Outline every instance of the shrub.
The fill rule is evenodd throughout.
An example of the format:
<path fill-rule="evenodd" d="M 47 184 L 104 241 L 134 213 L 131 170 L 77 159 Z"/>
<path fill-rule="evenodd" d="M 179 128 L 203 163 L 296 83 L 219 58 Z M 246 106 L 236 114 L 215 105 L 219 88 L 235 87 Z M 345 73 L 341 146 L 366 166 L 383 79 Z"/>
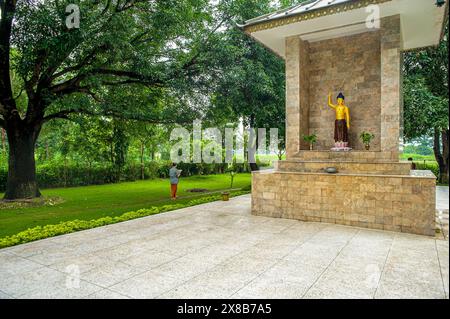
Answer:
<path fill-rule="evenodd" d="M 41 188 L 72 187 L 77 186 L 98 185 L 117 182 L 117 175 L 115 171 L 111 166 L 105 165 L 96 165 L 88 166 L 76 164 L 71 164 L 65 165 L 53 162 L 38 165 L 36 170 L 38 183 Z M 224 173 L 229 165 L 225 163 L 220 164 L 190 163 L 179 163 L 179 168 L 183 170 L 182 175 L 184 177 L 196 175 L 206 175 Z M 168 173 L 170 166 L 170 161 L 155 161 L 146 164 L 144 170 L 144 176 L 147 179 L 160 178 L 168 178 Z M 121 171 L 121 181 L 135 181 L 141 179 L 141 167 L 137 164 L 125 165 Z M 0 192 L 5 191 L 7 178 L 7 167 L 1 165 L 0 170 Z M 235 164 L 236 172 L 244 172 L 248 171 L 248 164 Z"/>
<path fill-rule="evenodd" d="M 107 225 L 125 221 L 169 211 L 186 207 L 197 205 L 214 201 L 221 199 L 221 195 L 213 195 L 191 200 L 189 202 L 181 204 L 165 205 L 161 207 L 153 207 L 125 213 L 119 216 L 112 217 L 108 216 L 93 220 L 76 220 L 61 222 L 57 224 L 42 226 L 37 226 L 18 233 L 14 235 L 0 238 L 0 248 L 2 248 L 25 243 L 51 237 Z M 231 194 L 232 197 L 247 194 L 249 191 L 239 191 Z"/>
<path fill-rule="evenodd" d="M 364 131 L 360 134 L 360 138 L 365 145 L 370 144 L 370 143 L 375 136 L 375 135 L 369 132 Z"/>

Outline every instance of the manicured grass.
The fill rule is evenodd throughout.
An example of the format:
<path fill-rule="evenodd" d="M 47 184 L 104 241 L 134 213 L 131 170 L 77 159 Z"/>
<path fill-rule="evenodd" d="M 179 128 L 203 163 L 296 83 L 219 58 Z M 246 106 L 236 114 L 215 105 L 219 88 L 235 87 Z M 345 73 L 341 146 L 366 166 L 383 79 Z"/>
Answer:
<path fill-rule="evenodd" d="M 423 161 L 436 163 L 436 161 L 434 155 L 426 155 L 407 153 L 403 153 L 400 155 L 400 159 L 402 160 L 406 160 L 409 158 L 414 158 L 412 159 L 416 162 L 423 162 Z"/>
<path fill-rule="evenodd" d="M 219 175 L 195 176 L 181 179 L 178 191 L 178 196 L 187 198 L 181 198 L 175 202 L 170 200 L 170 188 L 168 179 L 160 179 L 114 184 L 68 188 L 50 189 L 42 190 L 43 195 L 51 197 L 56 196 L 62 197 L 66 202 L 55 206 L 49 206 L 9 209 L 0 209 L 0 237 L 11 235 L 35 226 L 42 226 L 76 219 L 85 220 L 95 219 L 107 216 L 118 216 L 123 213 L 153 206 L 159 207 L 164 205 L 184 202 L 207 195 L 185 192 L 191 188 L 203 188 L 213 191 L 228 189 L 230 185 L 230 179 L 228 173 Z M 235 176 L 233 188 L 242 188 L 251 184 L 251 175 L 243 173 Z"/>

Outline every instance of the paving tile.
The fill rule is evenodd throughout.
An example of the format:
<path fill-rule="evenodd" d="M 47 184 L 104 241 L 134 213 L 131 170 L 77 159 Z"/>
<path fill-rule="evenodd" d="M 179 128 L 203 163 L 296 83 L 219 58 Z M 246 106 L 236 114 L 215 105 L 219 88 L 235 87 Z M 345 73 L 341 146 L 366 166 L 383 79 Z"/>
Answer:
<path fill-rule="evenodd" d="M 330 264 L 329 268 L 336 271 L 352 271 L 356 273 L 369 273 L 376 272 L 381 273 L 385 264 L 385 258 L 364 258 L 362 255 L 359 259 L 358 256 L 347 257 L 342 255 L 340 255 Z"/>
<path fill-rule="evenodd" d="M 446 269 L 442 269 L 442 273 L 441 271 L 442 276 L 443 284 L 446 297 L 447 298 L 449 298 L 449 271 L 447 267 Z"/>
<path fill-rule="evenodd" d="M 223 298 L 229 298 L 232 294 L 236 292 L 252 279 L 256 277 L 258 274 L 245 272 L 241 273 L 233 273 L 227 272 L 225 268 L 219 268 L 196 277 L 174 288 L 159 296 L 158 298 L 169 299 L 201 299 L 208 298 L 212 299 Z"/>
<path fill-rule="evenodd" d="M 105 288 L 113 285 L 128 279 L 136 275 L 145 271 L 145 270 L 131 266 L 121 262 L 114 262 L 101 265 L 86 272 L 81 275 L 81 279 L 94 284 Z"/>
<path fill-rule="evenodd" d="M 78 258 L 87 253 L 80 251 L 75 252 L 71 249 L 65 247 L 59 249 L 50 251 L 43 253 L 38 254 L 28 257 L 28 260 L 33 261 L 40 264 L 48 266 L 54 264 L 62 262 L 68 259 Z"/>
<path fill-rule="evenodd" d="M 12 299 L 12 297 L 1 291 L 0 292 L 0 299 Z"/>
<path fill-rule="evenodd" d="M 326 268 L 326 266 L 320 267 L 312 267 L 308 264 L 304 263 L 305 264 L 283 260 L 273 266 L 263 273 L 261 277 L 265 278 L 282 279 L 290 282 L 302 284 L 300 285 L 304 286 L 309 287 L 313 285 L 317 280 L 322 273 Z"/>
<path fill-rule="evenodd" d="M 263 274 L 231 296 L 231 298 L 246 299 L 297 299 L 301 298 L 308 288 L 309 286 L 302 282 L 292 282 L 280 277 L 275 278 L 267 274 Z"/>
<path fill-rule="evenodd" d="M 57 250 L 61 249 L 65 245 L 60 242 L 55 242 L 48 240 L 41 240 L 12 247 L 8 249 L 8 252 L 18 256 L 26 258 L 35 255 L 46 253 Z"/>
<path fill-rule="evenodd" d="M 382 280 L 376 292 L 375 297 L 377 299 L 441 299 L 445 298 L 445 294 L 443 289 L 432 285 L 426 284 L 409 284 L 401 283 L 397 281 Z"/>
<path fill-rule="evenodd" d="M 84 281 L 80 281 L 79 286 L 70 288 L 66 287 L 54 287 L 53 289 L 49 289 L 44 286 L 40 288 L 29 291 L 17 297 L 23 299 L 80 299 L 92 294 L 102 289 L 101 287 L 92 284 Z"/>
<path fill-rule="evenodd" d="M 129 297 L 125 296 L 107 289 L 103 289 L 96 292 L 85 297 L 87 299 L 130 299 Z"/>
<path fill-rule="evenodd" d="M 62 272 L 66 271 L 68 267 L 72 267 L 75 266 L 79 268 L 80 273 L 86 272 L 100 265 L 105 263 L 112 262 L 111 259 L 106 259 L 96 254 L 86 254 L 78 257 L 68 258 L 58 261 L 48 266 L 48 267 Z"/>
<path fill-rule="evenodd" d="M 306 294 L 301 297 L 304 299 L 364 299 L 362 298 L 357 296 L 353 296 L 347 293 L 350 293 L 346 291 L 345 290 L 345 294 L 341 288 L 341 290 L 337 289 L 329 289 L 325 290 L 319 289 L 315 287 L 313 287 L 309 290 L 308 290 Z"/>
<path fill-rule="evenodd" d="M 307 264 L 313 267 L 320 267 L 327 266 L 335 259 L 343 245 L 343 244 L 336 246 L 329 246 L 322 244 L 312 244 L 306 241 L 306 243 L 295 249 L 288 255 L 283 258 L 293 262 L 297 262 Z"/>
<path fill-rule="evenodd" d="M 239 255 L 215 267 L 186 282 L 172 290 L 161 296 L 161 298 L 228 298 L 252 280 L 274 265 L 274 263 L 263 259 L 240 259 Z"/>
<path fill-rule="evenodd" d="M 418 252 L 403 250 L 405 251 L 395 251 L 391 250 L 388 256 L 386 263 L 387 266 L 398 267 L 404 267 L 411 268 L 423 271 L 439 271 L 439 262 L 435 248 L 434 250 L 427 252 L 422 253 Z"/>
<path fill-rule="evenodd" d="M 223 242 L 219 242 L 209 246 L 200 249 L 194 252 L 186 254 L 184 258 L 195 260 L 201 260 L 207 263 L 219 264 L 243 252 L 247 248 L 240 246 L 235 246 L 232 241 L 227 241 Z"/>
<path fill-rule="evenodd" d="M 155 268 L 161 265 L 179 258 L 180 257 L 166 253 L 155 250 L 147 250 L 140 253 L 126 258 L 120 259 L 121 262 L 137 268 L 142 269 L 142 271 L 147 270 L 151 270 L 149 269 Z"/>
<path fill-rule="evenodd" d="M 5 277 L 0 280 L 0 290 L 13 297 L 18 297 L 26 293 L 39 290 L 45 291 L 48 290 L 53 290 L 56 288 L 61 288 L 65 286 L 68 275 L 58 271 L 45 267 L 22 273 L 18 276 L 13 276 Z"/>
<path fill-rule="evenodd" d="M 110 287 L 109 290 L 119 293 L 123 295 L 138 299 L 148 299 L 155 298 L 164 293 L 174 288 L 182 283 L 182 281 L 163 273 L 151 270 L 144 273 L 121 282 Z"/>
<path fill-rule="evenodd" d="M 359 271 L 355 271 L 352 269 L 344 269 L 332 267 L 328 268 L 313 286 L 323 291 L 331 290 L 338 294 L 340 293 L 366 299 L 367 298 L 372 298 L 378 285 L 382 270 L 375 266 L 373 268 L 369 267 Z"/>
<path fill-rule="evenodd" d="M 1 285 L 2 279 L 8 277 L 21 274 L 22 273 L 37 269 L 42 267 L 42 264 L 37 263 L 24 258 L 18 256 L 5 253 L 0 253 L 0 287 Z"/>
<path fill-rule="evenodd" d="M 200 259 L 192 259 L 185 257 L 180 258 L 162 265 L 154 269 L 159 272 L 167 274 L 172 277 L 176 278 L 182 281 L 187 281 L 194 277 L 202 274 L 216 266 L 217 265 L 211 262 L 207 262 Z"/>
<path fill-rule="evenodd" d="M 133 245 L 133 244 L 130 245 L 126 244 L 123 244 L 107 249 L 100 250 L 95 253 L 95 255 L 106 260 L 118 261 L 125 260 L 132 258 L 141 254 L 148 250 L 146 247 Z"/>
<path fill-rule="evenodd" d="M 169 242 L 164 244 L 163 246 L 155 247 L 155 250 L 166 253 L 176 256 L 183 256 L 190 253 L 197 251 L 214 243 L 210 241 L 202 238 L 190 238 L 186 238 Z"/>
<path fill-rule="evenodd" d="M 224 273 L 242 273 L 259 274 L 264 272 L 275 265 L 279 260 L 273 259 L 268 259 L 259 257 L 255 257 L 251 255 L 246 255 L 246 251 L 233 257 L 229 259 L 223 263 L 218 266 L 223 268 Z"/>

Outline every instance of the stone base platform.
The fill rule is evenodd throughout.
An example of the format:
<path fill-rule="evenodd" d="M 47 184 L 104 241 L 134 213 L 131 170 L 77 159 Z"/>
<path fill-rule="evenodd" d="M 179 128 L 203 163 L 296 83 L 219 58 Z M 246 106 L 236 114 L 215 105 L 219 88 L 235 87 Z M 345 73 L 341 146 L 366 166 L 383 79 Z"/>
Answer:
<path fill-rule="evenodd" d="M 334 160 L 356 162 L 398 162 L 398 152 L 390 152 L 370 151 L 354 150 L 343 152 L 339 152 L 327 150 L 301 150 L 293 156 L 286 159 L 291 160 L 301 160 L 305 161 L 316 160 Z"/>
<path fill-rule="evenodd" d="M 295 172 L 303 172 L 324 173 L 324 169 L 328 167 L 336 167 L 339 173 L 359 173 L 375 175 L 379 174 L 388 175 L 410 175 L 411 163 L 407 162 L 399 162 L 395 163 L 389 162 L 355 162 L 343 161 L 321 160 L 316 160 L 306 161 L 294 159 L 294 160 L 277 161 L 275 165 L 277 170 L 286 172 L 290 171 Z"/>
<path fill-rule="evenodd" d="M 334 174 L 319 173 L 275 171 L 269 172 L 260 171 L 252 173 L 252 215 L 285 218 L 307 221 L 331 223 L 432 236 L 435 236 L 435 176 L 429 171 L 413 171 L 408 175 L 385 175 L 340 173 Z"/>

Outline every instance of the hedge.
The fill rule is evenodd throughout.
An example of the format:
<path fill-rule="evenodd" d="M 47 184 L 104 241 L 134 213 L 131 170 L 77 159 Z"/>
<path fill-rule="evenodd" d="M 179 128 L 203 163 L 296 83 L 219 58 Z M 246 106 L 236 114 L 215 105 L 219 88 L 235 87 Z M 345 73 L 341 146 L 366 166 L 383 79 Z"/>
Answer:
<path fill-rule="evenodd" d="M 204 197 L 198 198 L 182 204 L 165 205 L 160 207 L 153 207 L 146 209 L 142 209 L 125 213 L 119 216 L 111 217 L 110 216 L 91 220 L 76 220 L 61 222 L 57 224 L 53 224 L 44 226 L 37 226 L 18 233 L 17 234 L 0 238 L 0 248 L 3 248 L 55 236 L 66 234 L 121 222 L 174 210 L 182 208 L 201 204 L 216 201 L 221 199 L 221 195 L 211 195 Z M 238 191 L 230 194 L 231 197 L 247 194 L 250 192 L 246 191 Z"/>
<path fill-rule="evenodd" d="M 98 185 L 103 184 L 118 182 L 117 174 L 111 166 L 102 166 L 100 165 L 88 167 L 81 165 L 70 164 L 70 165 L 53 164 L 48 164 L 38 165 L 36 170 L 38 183 L 41 188 L 71 187 L 76 186 Z M 177 166 L 182 170 L 182 177 L 197 175 L 207 175 L 224 173 L 228 167 L 228 164 L 181 163 Z M 171 162 L 166 161 L 155 161 L 146 164 L 144 168 L 144 179 L 163 178 L 167 178 Z M 120 181 L 135 181 L 141 179 L 141 169 L 139 165 L 128 165 L 121 171 Z M 7 178 L 7 168 L 0 166 L 0 192 L 5 191 Z M 247 164 L 235 164 L 235 170 L 240 173 L 249 171 Z"/>

